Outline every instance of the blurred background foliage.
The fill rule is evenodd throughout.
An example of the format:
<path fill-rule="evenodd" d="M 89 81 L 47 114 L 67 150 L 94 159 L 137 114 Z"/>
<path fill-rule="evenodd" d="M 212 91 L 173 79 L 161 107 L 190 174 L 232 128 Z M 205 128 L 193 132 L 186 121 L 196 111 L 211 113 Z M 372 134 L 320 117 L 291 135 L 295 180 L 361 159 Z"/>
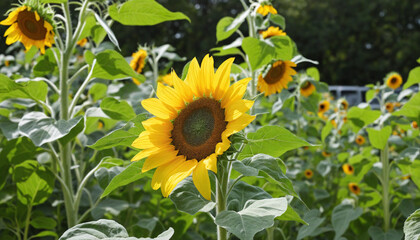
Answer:
<path fill-rule="evenodd" d="M 400 72 L 405 81 L 411 68 L 417 65 L 416 61 L 420 52 L 420 0 L 351 0 L 347 1 L 337 0 L 274 0 L 273 4 L 281 15 L 286 18 L 286 32 L 298 44 L 300 53 L 306 57 L 320 62 L 318 67 L 321 73 L 322 80 L 332 85 L 363 85 L 380 81 L 390 71 Z M 184 13 L 191 19 L 191 23 L 184 21 L 177 21 L 164 23 L 151 27 L 140 27 L 124 26 L 114 22 L 112 29 L 118 37 L 123 55 L 128 56 L 137 49 L 138 44 L 151 44 L 160 45 L 169 43 L 175 47 L 177 53 L 190 59 L 196 56 L 200 59 L 212 48 L 217 46 L 215 34 L 217 22 L 223 17 L 228 16 L 234 17 L 243 9 L 239 0 L 157 0 L 171 11 L 179 11 Z M 16 0 L 1 0 L 0 5 L 0 14 L 4 14 Z M 3 54 L 7 47 L 3 36 L 0 42 L 0 50 Z M 175 63 L 174 68 L 179 74 L 182 70 L 183 63 Z M 218 45 L 227 44 L 234 40 L 234 35 Z M 0 32 L 4 32 L 7 27 L 0 25 Z M 302 64 L 302 67 L 309 67 Z"/>

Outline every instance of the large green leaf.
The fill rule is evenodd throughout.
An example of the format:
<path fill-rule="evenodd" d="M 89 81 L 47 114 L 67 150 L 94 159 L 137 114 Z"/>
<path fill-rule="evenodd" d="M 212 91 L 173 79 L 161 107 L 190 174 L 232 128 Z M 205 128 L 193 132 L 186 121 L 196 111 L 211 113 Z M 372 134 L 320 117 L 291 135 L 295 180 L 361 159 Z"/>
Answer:
<path fill-rule="evenodd" d="M 105 97 L 107 92 L 107 88 L 108 88 L 106 84 L 100 83 L 95 83 L 89 90 L 89 95 L 91 95 L 94 101 L 97 101 Z"/>
<path fill-rule="evenodd" d="M 355 220 L 361 216 L 363 212 L 363 209 L 359 207 L 357 208 L 353 208 L 353 206 L 346 204 L 340 204 L 333 209 L 332 218 L 332 223 L 335 233 L 335 235 L 334 240 L 338 240 L 344 234 L 348 227 L 351 221 Z"/>
<path fill-rule="evenodd" d="M 261 153 L 273 156 L 274 157 L 278 157 L 290 150 L 305 146 L 313 146 L 311 144 L 300 138 L 299 138 L 285 128 L 278 126 L 264 126 L 254 133 L 250 132 L 247 136 L 248 142 L 241 154 L 239 155 L 239 159 L 250 157 L 256 154 Z"/>
<path fill-rule="evenodd" d="M 235 184 L 228 197 L 228 210 L 239 211 L 243 209 L 246 205 L 247 201 L 251 200 L 255 200 L 270 199 L 272 198 L 270 194 L 269 194 L 261 188 L 256 186 L 253 186 L 249 184 L 242 181 L 240 181 Z"/>
<path fill-rule="evenodd" d="M 100 106 L 104 113 L 108 115 L 110 117 L 115 120 L 119 120 L 128 121 L 135 117 L 136 117 L 136 115 L 132 107 L 124 100 L 118 100 L 112 97 L 106 97 L 106 98 L 102 100 Z"/>
<path fill-rule="evenodd" d="M 237 30 L 244 21 L 249 13 L 249 11 L 247 10 L 238 15 L 236 18 L 228 17 L 224 17 L 220 19 L 216 27 L 216 37 L 218 42 L 228 38 L 229 37 Z"/>
<path fill-rule="evenodd" d="M 71 130 L 79 123 L 82 116 L 79 116 L 68 121 L 63 120 L 55 121 L 54 119 L 47 116 L 41 112 L 30 112 L 25 114 L 19 123 L 18 127 L 20 134 L 27 137 L 31 139 L 36 146 L 40 146 L 46 143 L 52 142 L 65 136 L 70 133 Z"/>
<path fill-rule="evenodd" d="M 163 22 L 167 21 L 182 20 L 186 20 L 191 21 L 188 17 L 182 13 L 178 12 L 172 12 L 168 10 L 161 5 L 157 2 L 153 0 L 131 0 L 124 3 L 118 8 L 116 4 L 109 6 L 108 12 L 111 18 L 122 24 L 127 25 L 132 25 L 143 26 L 154 25 Z"/>
<path fill-rule="evenodd" d="M 323 231 L 327 231 L 329 229 L 324 229 L 320 227 L 323 223 L 325 221 L 325 217 L 320 217 L 320 212 L 316 208 L 305 213 L 303 220 L 309 224 L 304 226 L 303 226 L 299 229 L 297 237 L 297 240 L 303 239 L 310 236 L 315 236 L 319 234 L 319 233 Z"/>
<path fill-rule="evenodd" d="M 275 51 L 274 46 L 271 46 L 264 41 L 260 40 L 256 38 L 248 37 L 247 37 L 243 39 L 242 46 L 242 47 L 245 52 L 249 57 L 249 59 L 252 69 L 255 70 L 271 62 L 274 57 L 274 55 L 273 57 Z"/>
<path fill-rule="evenodd" d="M 54 185 L 54 175 L 48 171 L 36 161 L 32 160 L 28 160 L 24 162 L 15 166 L 13 172 L 13 179 L 16 183 L 17 189 L 17 196 L 19 201 L 24 204 L 34 206 L 42 203 L 46 201 L 52 192 Z"/>
<path fill-rule="evenodd" d="M 55 51 L 59 56 L 59 52 L 58 49 L 56 49 L 48 48 L 45 53 L 45 54 L 39 56 L 37 60 L 37 62 L 33 69 L 33 72 L 34 76 L 42 76 L 53 73 L 57 68 L 57 64 L 54 55 L 53 51 Z"/>
<path fill-rule="evenodd" d="M 420 209 L 417 209 L 416 211 L 409 216 L 406 220 L 404 224 L 404 229 L 405 239 L 408 240 L 419 240 L 420 238 Z"/>
<path fill-rule="evenodd" d="M 123 226 L 113 220 L 101 219 L 100 220 L 79 224 L 67 230 L 58 240 L 78 240 L 82 239 L 87 240 L 98 240 L 102 239 L 113 240 L 147 240 L 151 239 L 160 240 L 168 240 L 173 236 L 174 230 L 170 228 L 155 238 L 141 238 L 129 237 L 127 230 Z"/>
<path fill-rule="evenodd" d="M 248 200 L 244 209 L 238 212 L 232 211 L 222 211 L 217 215 L 215 220 L 216 224 L 224 228 L 238 237 L 243 240 L 251 240 L 257 232 L 273 226 L 275 218 L 282 215 L 287 209 L 287 202 L 286 198 L 271 198 L 273 199 L 253 200 Z"/>
<path fill-rule="evenodd" d="M 7 140 L 11 140 L 17 138 L 19 135 L 18 126 L 18 122 L 12 121 L 8 118 L 0 115 L 0 129 L 3 134 L 6 138 Z"/>
<path fill-rule="evenodd" d="M 144 82 L 145 78 L 133 70 L 123 56 L 117 52 L 109 49 L 99 53 L 95 56 L 90 52 L 86 50 L 85 57 L 87 62 L 91 65 L 93 64 L 93 60 L 96 59 L 96 63 L 92 72 L 92 78 L 97 77 L 95 78 L 100 78 L 109 80 L 113 80 L 126 78 L 131 77 L 137 79 L 141 82 Z"/>
<path fill-rule="evenodd" d="M 366 129 L 368 133 L 370 143 L 371 143 L 373 147 L 383 150 L 392 132 L 392 130 L 391 126 L 387 126 L 379 130 L 377 130 L 372 128 L 368 128 Z"/>
<path fill-rule="evenodd" d="M 49 217 L 41 216 L 37 216 L 39 217 L 32 218 L 30 223 L 31 225 L 32 226 L 37 229 L 55 229 L 55 228 L 57 224 L 55 220 L 53 218 Z"/>
<path fill-rule="evenodd" d="M 42 81 L 27 81 L 19 83 L 10 79 L 6 76 L 0 73 L 0 102 L 1 102 L 7 99 L 14 98 L 21 98 L 32 99 L 38 101 L 45 101 L 48 91 L 48 87 L 46 83 Z"/>
<path fill-rule="evenodd" d="M 332 123 L 330 122 L 332 121 L 328 121 L 326 125 L 322 128 L 321 134 L 321 138 L 322 142 L 324 142 L 326 137 L 328 136 L 331 131 L 333 127 Z"/>
<path fill-rule="evenodd" d="M 372 240 L 401 240 L 403 236 L 404 235 L 400 232 L 393 229 L 389 230 L 385 233 L 382 229 L 376 226 L 373 226 L 369 228 L 368 233 Z M 405 240 L 418 240 L 418 238 L 407 238 L 406 236 Z"/>
<path fill-rule="evenodd" d="M 353 107 L 348 111 L 347 118 L 351 123 L 354 132 L 358 132 L 360 129 L 369 124 L 374 122 L 381 114 L 382 113 L 378 110 L 362 109 L 357 107 Z"/>
<path fill-rule="evenodd" d="M 216 204 L 207 200 L 201 195 L 195 186 L 193 182 L 191 177 L 188 177 L 180 182 L 172 192 L 169 197 L 175 205 L 178 210 L 185 212 L 191 215 L 193 215 L 199 212 L 207 212 L 213 209 Z"/>
<path fill-rule="evenodd" d="M 400 116 L 404 116 L 406 117 L 418 119 L 420 116 L 420 92 L 419 92 L 411 98 L 408 102 L 404 104 L 402 108 L 398 111 L 394 112 L 393 115 Z"/>
<path fill-rule="evenodd" d="M 279 159 L 268 155 L 262 154 L 257 154 L 253 156 L 245 159 L 241 161 L 235 161 L 233 164 L 234 169 L 246 176 L 263 176 L 270 180 L 274 180 L 274 182 L 278 184 L 280 188 L 280 192 L 284 195 L 290 195 L 298 197 L 297 193 L 294 191 L 292 182 L 285 176 L 286 168 L 283 162 Z"/>
<path fill-rule="evenodd" d="M 420 83 L 420 67 L 415 67 L 417 68 L 412 69 L 409 73 L 407 81 L 403 86 L 403 89 L 406 89 L 411 86 L 415 84 L 416 84 Z"/>

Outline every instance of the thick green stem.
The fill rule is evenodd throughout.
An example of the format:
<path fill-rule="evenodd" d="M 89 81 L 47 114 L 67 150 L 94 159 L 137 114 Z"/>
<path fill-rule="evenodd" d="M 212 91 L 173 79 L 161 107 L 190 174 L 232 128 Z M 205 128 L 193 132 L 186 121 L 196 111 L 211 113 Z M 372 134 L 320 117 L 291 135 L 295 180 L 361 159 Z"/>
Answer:
<path fill-rule="evenodd" d="M 216 184 L 216 216 L 221 212 L 225 210 L 226 210 L 227 204 L 227 196 L 228 186 L 230 171 L 230 165 L 228 161 L 220 161 L 220 163 L 218 167 L 218 176 Z M 217 239 L 220 240 L 227 240 L 227 230 L 220 226 L 217 226 Z"/>
<path fill-rule="evenodd" d="M 32 209 L 32 205 L 31 203 L 26 207 L 28 207 L 27 212 L 25 224 L 24 234 L 24 238 L 22 239 L 27 240 L 28 238 L 28 233 L 30 221 Z"/>
<path fill-rule="evenodd" d="M 389 183 L 390 167 L 388 155 L 388 144 L 386 144 L 385 149 L 381 150 L 380 154 L 382 165 L 382 200 L 384 212 L 384 230 L 386 233 L 389 229 L 390 225 L 390 202 L 389 187 Z"/>
<path fill-rule="evenodd" d="M 299 86 L 298 89 L 296 91 L 297 106 L 297 110 L 298 116 L 301 116 L 301 96 L 299 88 L 300 90 Z M 296 121 L 297 121 L 297 125 L 296 128 L 297 126 L 296 133 L 297 131 L 297 136 L 301 136 L 301 129 L 300 118 L 298 117 Z"/>

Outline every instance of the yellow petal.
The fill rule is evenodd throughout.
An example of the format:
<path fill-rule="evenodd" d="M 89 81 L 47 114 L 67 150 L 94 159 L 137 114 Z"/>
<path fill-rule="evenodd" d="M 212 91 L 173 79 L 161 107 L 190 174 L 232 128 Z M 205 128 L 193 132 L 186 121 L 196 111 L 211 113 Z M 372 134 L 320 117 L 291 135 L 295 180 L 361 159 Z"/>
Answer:
<path fill-rule="evenodd" d="M 201 66 L 201 77 L 202 75 L 201 83 L 201 87 L 204 95 L 208 97 L 209 95 L 213 93 L 212 88 L 214 80 L 215 80 L 214 75 L 214 62 L 213 57 L 209 57 L 209 53 L 203 58 Z"/>
<path fill-rule="evenodd" d="M 15 32 L 13 32 L 13 33 L 9 35 L 6 39 L 6 44 L 9 45 L 10 45 L 21 39 L 21 38 L 20 34 L 19 34 Z"/>
<path fill-rule="evenodd" d="M 185 107 L 185 104 L 183 100 L 175 90 L 171 87 L 164 86 L 163 84 L 159 83 L 158 82 L 157 92 L 157 96 L 162 102 L 173 107 L 177 110 L 181 109 Z"/>
<path fill-rule="evenodd" d="M 154 168 L 159 167 L 174 160 L 176 157 L 178 153 L 178 151 L 173 148 L 174 149 L 169 150 L 161 151 L 157 153 L 150 156 L 146 159 L 142 168 L 142 172 L 144 172 L 149 171 L 149 170 Z"/>
<path fill-rule="evenodd" d="M 231 135 L 240 131 L 243 129 L 252 122 L 255 118 L 255 116 L 251 116 L 247 114 L 243 114 L 237 119 L 228 123 L 227 126 L 226 130 L 222 133 L 225 134 L 227 136 L 231 136 Z"/>
<path fill-rule="evenodd" d="M 15 31 L 18 26 L 18 25 L 17 23 L 13 23 L 6 31 L 4 34 L 4 36 L 6 36 L 13 32 L 14 31 Z"/>
<path fill-rule="evenodd" d="M 201 86 L 200 81 L 201 81 L 200 76 L 200 67 L 196 58 L 194 58 L 190 63 L 186 79 L 186 83 L 190 86 L 193 93 L 196 97 L 198 97 L 202 96 Z"/>
<path fill-rule="evenodd" d="M 230 147 L 231 143 L 227 136 L 226 131 L 223 133 L 222 134 L 222 142 L 217 143 L 215 150 L 215 152 L 217 155 L 221 155 Z"/>
<path fill-rule="evenodd" d="M 19 12 L 23 11 L 25 8 L 26 7 L 21 7 L 11 12 L 6 19 L 0 22 L 0 25 L 10 25 L 14 23 L 15 22 L 16 22 Z"/>
<path fill-rule="evenodd" d="M 145 131 L 143 131 L 138 138 L 134 140 L 131 146 L 132 146 L 139 149 L 145 149 L 155 147 L 160 147 L 164 146 L 169 145 L 172 141 L 169 134 L 157 133 Z"/>
<path fill-rule="evenodd" d="M 148 98 L 150 99 L 146 99 L 141 102 L 142 106 L 148 111 L 157 117 L 164 119 L 172 119 L 176 117 L 176 113 L 174 109 L 169 106 L 165 105 L 163 102 L 158 99 L 154 98 Z"/>
<path fill-rule="evenodd" d="M 233 102 L 242 98 L 247 88 L 247 86 L 251 78 L 247 78 L 239 81 L 230 86 L 228 90 L 224 96 L 223 95 L 222 104 L 222 108 L 226 108 L 229 104 L 233 103 Z"/>
<path fill-rule="evenodd" d="M 253 101 L 252 101 L 241 99 L 238 100 L 228 105 L 225 110 L 225 121 L 229 121 L 228 122 L 235 120 L 251 108 L 253 104 Z"/>
<path fill-rule="evenodd" d="M 192 178 L 193 178 L 194 185 L 195 185 L 197 189 L 204 198 L 210 201 L 211 199 L 211 187 L 207 169 L 203 161 L 200 161 L 197 165 L 193 172 Z"/>
<path fill-rule="evenodd" d="M 160 188 L 165 179 L 167 179 L 169 174 L 173 171 L 184 162 L 185 162 L 184 158 L 180 157 L 177 157 L 172 161 L 157 168 L 152 178 L 151 185 L 154 190 L 156 190 Z"/>
<path fill-rule="evenodd" d="M 36 21 L 40 21 L 40 17 L 38 13 L 35 11 L 34 12 L 36 20 Z M 45 25 L 45 24 L 44 23 L 44 25 Z"/>
<path fill-rule="evenodd" d="M 175 72 L 176 71 L 172 71 L 172 78 L 174 85 L 175 90 L 177 91 L 184 101 L 189 103 L 192 102 L 193 98 L 193 93 L 189 85 L 179 78 Z"/>
<path fill-rule="evenodd" d="M 221 64 L 217 70 L 215 75 L 215 79 L 213 87 L 214 97 L 215 99 L 220 100 L 225 94 L 229 88 L 230 80 L 230 75 L 231 67 L 234 61 L 234 58 L 229 58 L 229 59 L 225 61 Z"/>
<path fill-rule="evenodd" d="M 200 161 L 201 164 L 201 162 L 205 165 L 206 169 L 213 171 L 215 173 L 217 173 L 217 155 L 215 154 L 211 154 L 211 155 L 204 159 L 205 160 Z"/>
<path fill-rule="evenodd" d="M 197 165 L 197 161 L 195 160 L 190 160 L 186 161 L 183 161 L 183 163 L 179 165 L 176 169 L 169 174 L 167 178 L 165 178 L 162 182 L 161 190 L 164 197 L 168 197 L 169 195 L 179 182 L 189 176 Z"/>
<path fill-rule="evenodd" d="M 143 127 L 148 131 L 151 132 L 155 132 L 162 133 L 162 132 L 166 133 L 170 132 L 173 128 L 173 126 L 171 122 L 170 121 L 166 121 L 156 117 L 152 117 L 154 118 L 151 118 L 142 122 Z"/>
<path fill-rule="evenodd" d="M 131 160 L 132 161 L 137 161 L 147 157 L 160 151 L 161 149 L 162 151 L 162 148 L 156 147 L 153 148 L 145 149 L 136 154 Z"/>

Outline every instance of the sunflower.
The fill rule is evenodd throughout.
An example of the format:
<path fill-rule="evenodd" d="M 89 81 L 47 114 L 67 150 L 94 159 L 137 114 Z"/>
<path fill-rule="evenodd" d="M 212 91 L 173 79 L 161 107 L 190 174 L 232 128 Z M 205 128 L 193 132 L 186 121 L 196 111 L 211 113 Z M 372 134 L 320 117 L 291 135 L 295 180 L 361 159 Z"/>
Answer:
<path fill-rule="evenodd" d="M 401 179 L 403 180 L 407 180 L 411 178 L 411 176 L 409 175 L 404 175 L 406 176 L 402 176 Z"/>
<path fill-rule="evenodd" d="M 80 47 L 84 47 L 88 41 L 87 38 L 84 38 L 80 40 L 77 42 L 77 46 L 78 44 Z"/>
<path fill-rule="evenodd" d="M 6 44 L 9 45 L 18 41 L 22 42 L 27 52 L 32 46 L 36 46 L 41 52 L 43 55 L 45 52 L 45 46 L 50 47 L 54 44 L 54 33 L 52 24 L 46 20 L 46 18 L 40 16 L 38 12 L 34 9 L 28 6 L 22 6 L 17 8 L 10 13 L 6 19 L 0 22 L 0 25 L 10 25 L 3 36 L 7 36 Z"/>
<path fill-rule="evenodd" d="M 249 78 L 238 81 L 230 86 L 230 71 L 234 58 L 229 59 L 222 63 L 218 70 L 214 73 L 214 63 L 213 58 L 206 55 L 202 61 L 201 68 L 195 58 L 191 61 L 185 82 L 183 81 L 172 71 L 172 77 L 174 88 L 158 83 L 156 98 L 150 98 L 142 101 L 142 105 L 147 111 L 156 116 L 143 122 L 144 130 L 132 144 L 132 146 L 143 150 L 133 157 L 132 161 L 137 161 L 146 157 L 143 167 L 142 173 L 157 167 L 152 179 L 152 188 L 156 190 L 160 188 L 164 197 L 168 196 L 179 182 L 191 174 L 194 183 L 198 190 L 204 198 L 211 200 L 211 191 L 210 182 L 207 169 L 217 173 L 217 157 L 222 154 L 230 147 L 231 143 L 228 137 L 235 133 L 241 131 L 256 118 L 245 113 L 251 108 L 254 102 L 242 99 L 246 91 Z"/>
<path fill-rule="evenodd" d="M 353 193 L 357 195 L 359 195 L 361 191 L 359 185 L 358 187 L 357 183 L 352 183 L 354 182 L 348 184 L 348 186 L 349 190 Z"/>
<path fill-rule="evenodd" d="M 311 179 L 313 176 L 313 171 L 309 169 L 306 169 L 304 172 L 304 174 L 307 179 Z"/>
<path fill-rule="evenodd" d="M 260 73 L 257 86 L 260 92 L 264 92 L 264 95 L 267 96 L 272 94 L 281 92 L 283 88 L 287 89 L 288 83 L 292 81 L 292 76 L 296 74 L 296 71 L 291 67 L 296 67 L 296 63 L 289 61 L 284 61 L 280 60 L 273 63 L 270 69 L 264 77 Z"/>
<path fill-rule="evenodd" d="M 345 174 L 348 175 L 352 175 L 354 173 L 354 169 L 351 165 L 346 163 L 346 164 L 343 165 L 342 168 Z"/>
<path fill-rule="evenodd" d="M 341 99 L 340 106 L 343 110 L 347 110 L 349 105 L 347 101 L 344 99 L 342 101 Z"/>
<path fill-rule="evenodd" d="M 391 113 L 392 111 L 393 113 L 394 108 L 394 104 L 390 102 L 389 102 L 385 104 L 385 107 L 387 111 Z"/>
<path fill-rule="evenodd" d="M 141 49 L 136 52 L 132 54 L 133 59 L 131 60 L 130 65 L 132 69 L 134 69 L 137 73 L 141 73 L 145 65 L 145 61 L 147 56 L 147 52 L 145 50 Z M 138 81 L 139 80 L 133 78 L 133 82 L 137 85 L 139 85 L 142 83 Z"/>
<path fill-rule="evenodd" d="M 363 145 L 365 143 L 365 139 L 362 135 L 358 135 L 356 138 L 356 140 L 355 140 L 358 145 Z"/>
<path fill-rule="evenodd" d="M 327 100 L 322 101 L 319 105 L 319 107 L 318 112 L 320 113 L 324 113 L 329 110 L 330 104 L 331 103 Z"/>
<path fill-rule="evenodd" d="M 413 121 L 411 125 L 413 127 L 411 128 L 417 129 L 418 127 L 418 123 L 415 121 Z"/>
<path fill-rule="evenodd" d="M 304 82 L 301 86 L 300 89 L 301 96 L 302 95 L 306 97 L 309 97 L 315 90 L 315 86 L 309 81 Z"/>
<path fill-rule="evenodd" d="M 331 123 L 334 128 L 337 128 L 337 123 L 334 118 L 333 120 L 332 118 Z"/>
<path fill-rule="evenodd" d="M 324 151 L 322 151 L 322 155 L 325 157 L 329 157 L 333 155 L 332 154 L 328 152 Z"/>
<path fill-rule="evenodd" d="M 169 74 L 167 74 L 163 76 L 159 77 L 158 82 L 164 83 L 167 84 L 167 85 L 172 87 L 173 85 L 172 76 L 169 72 Z"/>
<path fill-rule="evenodd" d="M 10 61 L 6 60 L 4 63 L 4 64 L 6 67 L 10 66 Z"/>
<path fill-rule="evenodd" d="M 257 13 L 258 13 L 264 16 L 268 15 L 268 13 L 275 14 L 277 14 L 277 10 L 271 5 L 262 5 L 257 9 Z"/>
<path fill-rule="evenodd" d="M 389 75 L 386 80 L 386 85 L 390 88 L 395 90 L 396 89 L 402 84 L 402 78 L 400 74 L 396 73 L 393 73 Z"/>
<path fill-rule="evenodd" d="M 282 31 L 282 30 L 278 28 L 280 27 L 276 27 L 270 26 L 267 30 L 262 32 L 261 34 L 264 39 L 269 38 L 275 36 L 286 36 L 286 33 Z"/>

